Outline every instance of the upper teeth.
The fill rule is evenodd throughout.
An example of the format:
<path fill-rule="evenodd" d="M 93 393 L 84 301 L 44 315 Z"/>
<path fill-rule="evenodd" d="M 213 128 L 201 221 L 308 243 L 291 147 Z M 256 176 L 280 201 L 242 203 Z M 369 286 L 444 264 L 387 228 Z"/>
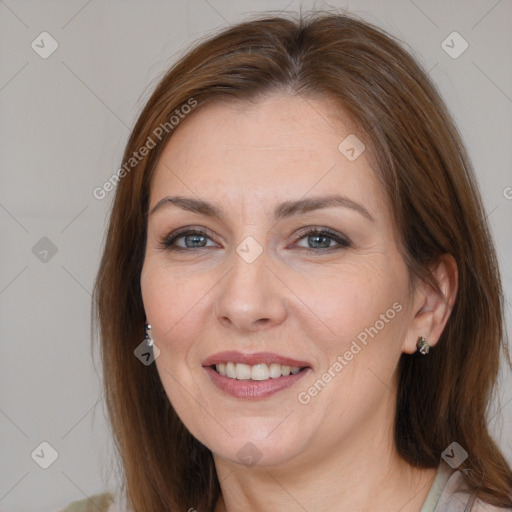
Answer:
<path fill-rule="evenodd" d="M 242 380 L 259 380 L 257 381 L 267 380 L 270 378 L 277 378 L 291 374 L 296 374 L 300 371 L 300 367 L 292 367 L 275 363 L 268 365 L 264 363 L 254 365 L 250 365 L 239 363 L 227 362 L 229 363 L 219 363 L 214 366 L 219 374 L 230 378 Z"/>

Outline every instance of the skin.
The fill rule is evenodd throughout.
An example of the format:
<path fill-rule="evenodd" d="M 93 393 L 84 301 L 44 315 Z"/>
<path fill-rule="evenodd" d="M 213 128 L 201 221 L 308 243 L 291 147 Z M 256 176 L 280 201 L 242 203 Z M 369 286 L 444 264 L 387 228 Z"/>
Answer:
<path fill-rule="evenodd" d="M 435 476 L 435 469 L 413 469 L 397 455 L 392 437 L 396 391 L 396 367 L 402 352 L 415 353 L 417 336 L 424 336 L 432 347 L 437 341 L 449 315 L 455 297 L 457 274 L 453 258 L 445 256 L 433 270 L 443 290 L 444 298 L 420 282 L 411 294 L 408 270 L 399 251 L 389 206 L 372 168 L 368 149 L 351 162 L 337 149 L 341 141 L 357 130 L 336 106 L 325 98 L 305 98 L 284 93 L 275 93 L 255 104 L 230 102 L 205 105 L 182 123 L 164 149 L 151 183 L 149 210 L 167 195 L 199 198 L 220 204 L 226 217 L 221 220 L 167 205 L 149 215 L 146 253 L 141 278 L 143 301 L 155 344 L 161 352 L 155 363 L 168 398 L 190 432 L 213 452 L 222 492 L 215 512 L 244 510 L 263 511 L 344 510 L 419 511 Z M 265 399 L 249 400 L 231 397 L 213 385 L 201 364 L 207 357 L 224 350 L 247 352 L 269 351 L 309 362 L 313 370 L 293 386 Z M 348 350 L 358 334 L 374 324 L 397 302 L 401 308 L 307 405 L 299 403 L 298 394 L 308 390 Z M 365 207 L 373 221 L 351 208 L 336 206 L 299 214 L 276 222 L 272 215 L 275 206 L 285 201 L 329 195 L 336 192 Z M 206 247 L 173 252 L 163 247 L 161 241 L 173 231 L 186 226 L 206 229 Z M 330 238 L 323 240 L 331 249 L 319 248 L 313 236 L 294 237 L 294 233 L 307 226 L 326 227 L 351 240 L 348 248 Z M 250 264 L 235 251 L 248 235 L 254 238 L 264 252 Z M 237 454 L 246 445 L 257 463 L 244 466 Z M 184 237 L 175 242 L 184 247 Z"/>

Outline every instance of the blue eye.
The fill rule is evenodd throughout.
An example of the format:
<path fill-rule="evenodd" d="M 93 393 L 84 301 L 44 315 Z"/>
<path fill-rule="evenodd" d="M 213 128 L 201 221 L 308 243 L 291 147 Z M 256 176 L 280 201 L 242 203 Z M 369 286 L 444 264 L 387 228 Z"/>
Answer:
<path fill-rule="evenodd" d="M 351 243 L 348 238 L 326 228 L 308 227 L 299 231 L 295 236 L 299 241 L 306 240 L 308 247 L 297 245 L 308 252 L 318 254 L 322 252 L 329 252 L 340 249 L 351 247 Z M 185 229 L 167 236 L 161 242 L 161 246 L 166 249 L 174 252 L 183 251 L 191 252 L 210 247 L 219 247 L 216 243 L 211 240 L 207 232 L 196 229 Z M 213 244 L 207 245 L 209 240 Z"/>
<path fill-rule="evenodd" d="M 201 249 L 206 246 L 207 241 L 209 238 L 205 232 L 198 230 L 187 230 L 189 231 L 184 231 L 173 234 L 163 240 L 162 245 L 166 248 L 176 251 L 190 249 Z M 184 246 L 176 243 L 177 241 L 183 239 Z"/>
<path fill-rule="evenodd" d="M 347 238 L 326 228 L 310 228 L 312 227 L 301 230 L 296 236 L 300 241 L 305 239 L 308 244 L 307 248 L 299 245 L 299 247 L 304 247 L 309 252 L 325 252 L 350 247 L 351 243 Z"/>

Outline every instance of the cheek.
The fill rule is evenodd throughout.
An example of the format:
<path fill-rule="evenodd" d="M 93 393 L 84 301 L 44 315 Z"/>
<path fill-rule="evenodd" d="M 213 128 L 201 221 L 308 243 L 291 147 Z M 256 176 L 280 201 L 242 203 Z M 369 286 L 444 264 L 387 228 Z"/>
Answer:
<path fill-rule="evenodd" d="M 336 274 L 336 278 L 331 275 L 328 300 L 318 300 L 315 310 L 329 328 L 330 335 L 314 337 L 317 346 L 325 355 L 321 369 L 303 384 L 299 401 L 302 405 L 307 403 L 309 412 L 323 418 L 325 429 L 335 432 L 359 424 L 364 424 L 377 408 L 385 404 L 391 408 L 394 399 L 392 378 L 401 353 L 401 345 L 407 324 L 406 302 L 407 296 L 406 280 L 401 268 L 396 266 L 391 273 L 372 265 L 365 268 L 360 272 L 353 267 L 353 272 Z M 347 419 L 347 411 L 351 411 L 350 419 Z"/>
<path fill-rule="evenodd" d="M 144 307 L 148 321 L 152 326 L 153 338 L 164 344 L 170 343 L 178 331 L 181 338 L 187 338 L 189 329 L 198 328 L 202 323 L 195 319 L 201 310 L 202 303 L 206 301 L 209 289 L 213 286 L 213 279 L 208 278 L 206 274 L 185 275 L 177 269 L 161 263 L 155 264 L 150 260 L 144 264 L 141 276 L 141 288 Z"/>
<path fill-rule="evenodd" d="M 161 381 L 169 400 L 184 423 L 195 433 L 195 418 L 201 417 L 201 411 L 196 400 L 191 397 L 202 396 L 197 386 L 197 372 L 202 371 L 195 341 L 201 338 L 200 328 L 204 323 L 203 314 L 207 298 L 208 282 L 204 275 L 186 276 L 165 264 L 149 259 L 144 265 L 141 276 L 141 288 L 144 306 L 148 322 L 152 324 L 152 338 L 161 352 L 155 362 Z"/>
<path fill-rule="evenodd" d="M 403 270 L 399 265 L 394 265 L 378 253 L 374 257 L 356 258 L 350 261 L 345 260 L 342 265 L 329 268 L 293 279 L 295 293 L 307 307 L 316 319 L 315 323 L 322 331 L 322 336 L 313 338 L 329 340 L 329 345 L 336 350 L 341 350 L 359 335 L 364 340 L 366 329 L 370 329 L 376 325 L 379 334 L 390 333 L 392 324 L 396 323 L 398 305 L 393 308 L 394 303 L 400 304 L 404 297 L 405 281 Z"/>

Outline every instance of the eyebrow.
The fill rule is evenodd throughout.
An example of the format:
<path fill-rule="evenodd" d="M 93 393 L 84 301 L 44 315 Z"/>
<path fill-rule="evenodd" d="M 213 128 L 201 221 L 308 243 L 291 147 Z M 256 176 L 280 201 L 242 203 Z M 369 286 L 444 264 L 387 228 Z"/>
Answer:
<path fill-rule="evenodd" d="M 283 202 L 274 209 L 274 220 L 279 221 L 297 214 L 301 214 L 320 209 L 332 207 L 342 207 L 352 209 L 374 223 L 374 218 L 364 206 L 346 197 L 339 195 L 330 195 L 318 197 L 308 198 Z M 217 218 L 222 221 L 225 221 L 225 215 L 222 209 L 219 205 L 201 199 L 178 196 L 167 196 L 160 200 L 151 210 L 149 215 L 153 214 L 164 207 L 169 205 L 173 205 L 183 210 L 211 217 Z"/>

